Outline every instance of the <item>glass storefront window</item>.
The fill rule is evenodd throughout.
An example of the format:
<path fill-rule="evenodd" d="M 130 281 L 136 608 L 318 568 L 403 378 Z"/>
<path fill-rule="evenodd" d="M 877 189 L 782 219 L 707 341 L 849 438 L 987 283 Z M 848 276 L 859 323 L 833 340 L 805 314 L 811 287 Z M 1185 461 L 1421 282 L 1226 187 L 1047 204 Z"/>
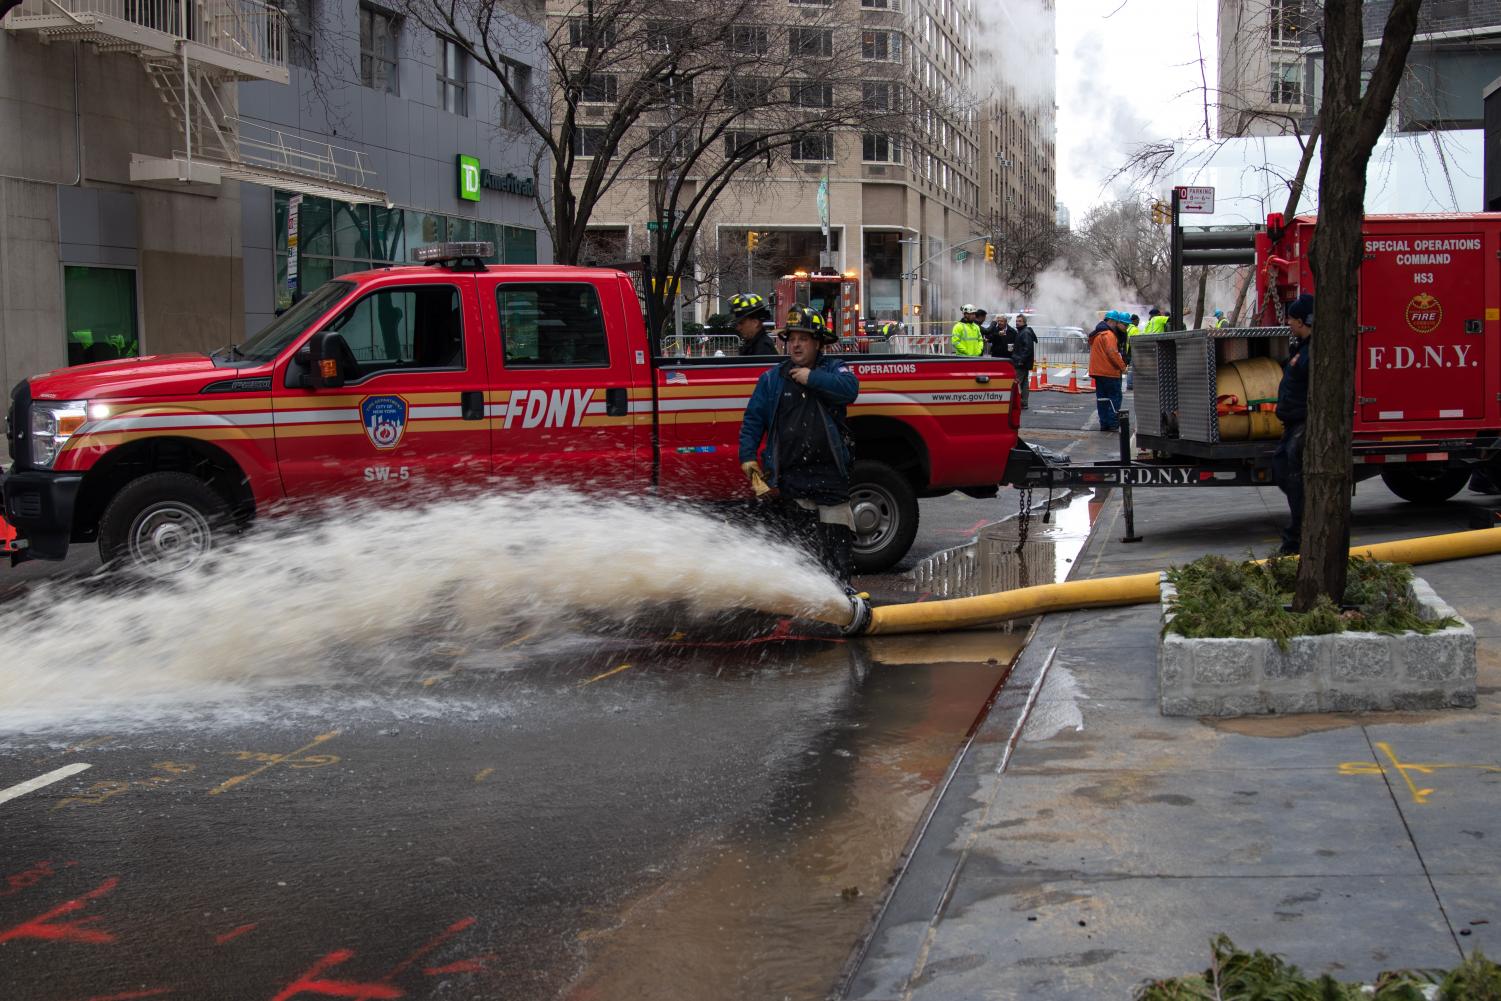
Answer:
<path fill-rule="evenodd" d="M 383 206 L 371 206 L 372 217 L 370 235 L 372 257 L 377 261 L 390 262 L 404 262 L 407 256 L 403 210 L 394 208 L 388 209 Z"/>
<path fill-rule="evenodd" d="M 64 291 L 68 365 L 139 356 L 139 347 L 137 319 L 136 274 L 135 269 L 74 266 L 64 266 Z"/>
<path fill-rule="evenodd" d="M 505 226 L 504 230 L 505 234 L 504 263 L 513 264 L 537 264 L 536 231 L 518 227 Z"/>
<path fill-rule="evenodd" d="M 371 260 L 370 239 L 370 217 L 368 205 L 356 205 L 334 202 L 332 206 L 333 226 L 333 257 L 366 261 Z"/>
<path fill-rule="evenodd" d="M 412 256 L 417 249 L 429 244 L 448 240 L 444 216 L 408 210 L 405 214 L 405 241 L 408 260 L 416 260 Z"/>

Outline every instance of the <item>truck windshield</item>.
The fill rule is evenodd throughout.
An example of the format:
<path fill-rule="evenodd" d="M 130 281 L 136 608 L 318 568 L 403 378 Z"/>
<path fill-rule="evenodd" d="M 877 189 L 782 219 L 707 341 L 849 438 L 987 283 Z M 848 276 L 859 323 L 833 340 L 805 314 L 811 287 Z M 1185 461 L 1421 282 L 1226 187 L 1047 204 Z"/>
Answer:
<path fill-rule="evenodd" d="M 239 357 L 253 361 L 264 362 L 272 360 L 289 344 L 304 332 L 309 325 L 352 289 L 353 285 L 347 282 L 329 281 L 300 300 L 245 342 L 238 350 Z"/>

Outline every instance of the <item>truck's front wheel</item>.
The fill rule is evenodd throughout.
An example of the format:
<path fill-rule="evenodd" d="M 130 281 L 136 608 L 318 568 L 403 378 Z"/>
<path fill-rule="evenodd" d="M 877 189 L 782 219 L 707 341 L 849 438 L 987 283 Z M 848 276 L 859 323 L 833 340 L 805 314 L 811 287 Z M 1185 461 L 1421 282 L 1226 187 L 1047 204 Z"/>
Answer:
<path fill-rule="evenodd" d="M 1449 500 L 1465 487 L 1470 478 L 1471 470 L 1464 467 L 1447 467 L 1434 464 L 1406 464 L 1383 470 L 1381 474 L 1383 481 L 1392 492 L 1404 500 L 1420 504 L 1436 504 Z"/>
<path fill-rule="evenodd" d="M 163 576 L 188 568 L 208 554 L 233 524 L 227 504 L 210 486 L 192 475 L 179 472 L 150 473 L 129 482 L 113 497 L 105 509 L 99 525 L 99 551 L 105 564 L 139 571 L 150 576 Z"/>
<path fill-rule="evenodd" d="M 854 463 L 851 480 L 851 501 L 855 525 L 853 556 L 854 569 L 861 573 L 873 573 L 887 569 L 898 562 L 910 548 L 917 532 L 919 513 L 917 498 L 911 483 L 887 464 L 863 459 Z"/>

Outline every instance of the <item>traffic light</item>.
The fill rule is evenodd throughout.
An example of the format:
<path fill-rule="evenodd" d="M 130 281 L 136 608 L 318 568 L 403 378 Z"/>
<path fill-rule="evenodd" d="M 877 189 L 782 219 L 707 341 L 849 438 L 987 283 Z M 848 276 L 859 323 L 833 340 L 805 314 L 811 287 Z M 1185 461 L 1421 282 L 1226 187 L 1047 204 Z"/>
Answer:
<path fill-rule="evenodd" d="M 748 252 L 754 252 L 758 246 L 760 238 L 759 232 L 753 231 L 748 231 L 746 235 L 746 246 Z"/>
<path fill-rule="evenodd" d="M 422 235 L 424 242 L 432 243 L 441 240 L 438 230 L 439 219 L 435 216 L 427 215 L 422 216 Z"/>
<path fill-rule="evenodd" d="M 996 249 L 993 243 L 987 241 L 984 245 L 984 260 L 987 262 L 993 262 L 996 258 Z"/>
<path fill-rule="evenodd" d="M 1171 224 L 1171 206 L 1159 201 L 1154 201 L 1151 206 L 1151 218 L 1153 223 L 1159 225 Z"/>

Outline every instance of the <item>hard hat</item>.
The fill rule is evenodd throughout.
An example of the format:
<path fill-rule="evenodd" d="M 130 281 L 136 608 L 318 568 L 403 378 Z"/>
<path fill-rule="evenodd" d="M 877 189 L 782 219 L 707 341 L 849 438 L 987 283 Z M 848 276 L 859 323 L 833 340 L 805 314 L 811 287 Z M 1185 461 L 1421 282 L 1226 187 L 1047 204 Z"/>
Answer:
<path fill-rule="evenodd" d="M 971 314 L 977 312 L 978 307 L 972 304 L 965 304 L 961 306 L 961 313 L 967 313 Z"/>
<path fill-rule="evenodd" d="M 1105 321 L 1118 322 L 1121 320 L 1121 315 L 1119 311 L 1114 309 L 1106 311 L 1104 318 Z"/>
<path fill-rule="evenodd" d="M 1151 317 L 1156 316 L 1161 314 L 1161 310 L 1153 305 L 1149 310 L 1148 316 Z"/>
<path fill-rule="evenodd" d="M 1218 308 L 1214 310 L 1213 315 L 1217 318 L 1222 318 L 1224 315 L 1224 311 Z"/>
<path fill-rule="evenodd" d="M 788 309 L 785 320 L 785 326 L 778 334 L 784 341 L 792 330 L 799 330 L 813 334 L 823 344 L 831 344 L 837 341 L 837 337 L 817 311 L 802 305 L 795 305 Z"/>
<path fill-rule="evenodd" d="M 751 317 L 770 319 L 770 312 L 765 299 L 761 295 L 752 293 L 742 293 L 734 296 L 729 300 L 731 314 L 736 321 Z"/>

